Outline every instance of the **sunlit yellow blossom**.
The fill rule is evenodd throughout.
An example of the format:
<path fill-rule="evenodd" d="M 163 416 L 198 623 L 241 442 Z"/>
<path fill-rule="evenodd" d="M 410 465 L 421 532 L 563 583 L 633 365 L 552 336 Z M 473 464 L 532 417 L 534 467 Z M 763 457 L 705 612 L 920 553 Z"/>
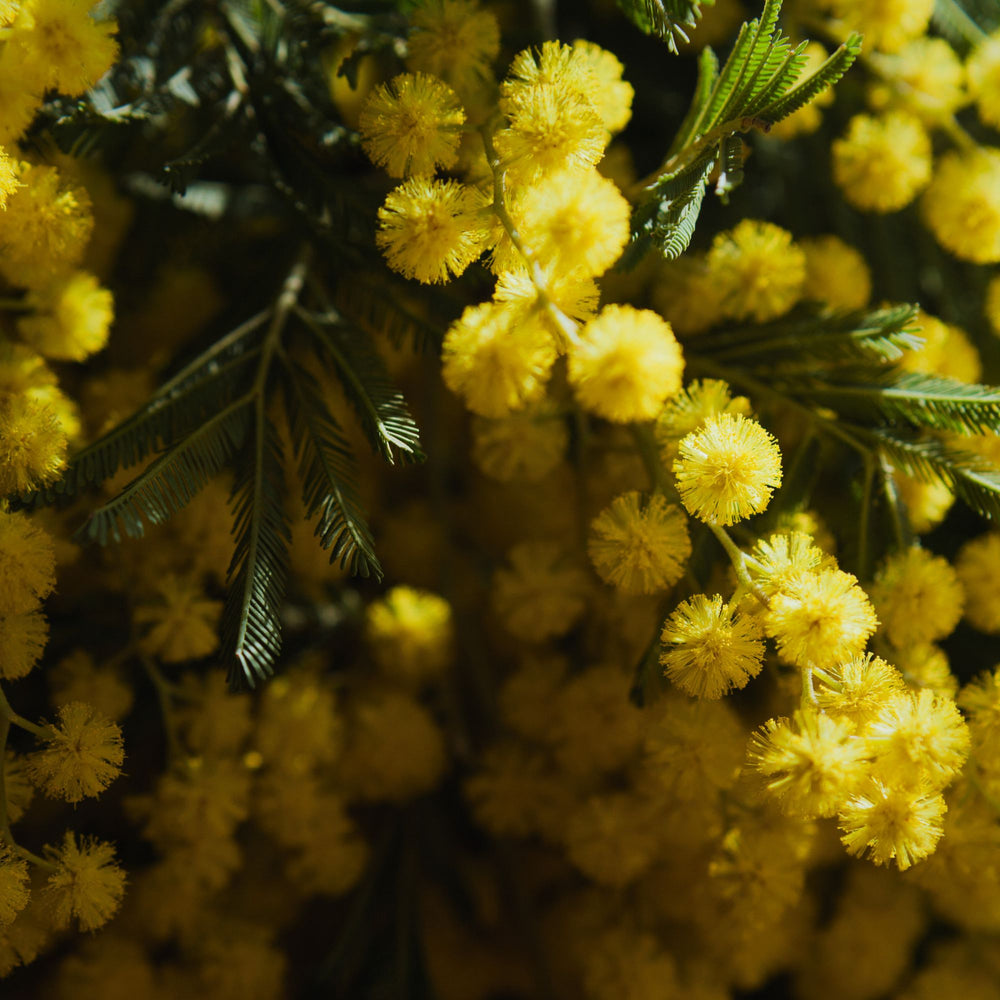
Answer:
<path fill-rule="evenodd" d="M 708 417 L 723 413 L 751 416 L 750 400 L 742 396 L 733 397 L 728 383 L 717 379 L 696 379 L 688 384 L 681 392 L 667 400 L 656 419 L 655 433 L 664 462 L 669 465 L 675 456 L 680 440 L 699 428 Z"/>
<path fill-rule="evenodd" d="M 89 196 L 84 189 L 64 181 L 55 167 L 22 162 L 17 166 L 18 178 L 22 185 L 8 199 L 6 211 L 0 214 L 0 275 L 13 285 L 37 288 L 49 283 L 61 269 L 78 263 L 84 254 L 94 223 Z"/>
<path fill-rule="evenodd" d="M 1000 667 L 979 675 L 963 687 L 958 698 L 958 704 L 968 713 L 970 731 L 978 752 L 994 760 L 1000 751 Z"/>
<path fill-rule="evenodd" d="M 125 874 L 115 861 L 115 853 L 112 845 L 98 840 L 84 838 L 78 843 L 74 834 L 67 831 L 62 847 L 45 849 L 56 869 L 48 878 L 45 889 L 54 926 L 58 928 L 68 927 L 74 920 L 82 931 L 92 931 L 106 923 L 118 910 L 124 893 Z"/>
<path fill-rule="evenodd" d="M 114 21 L 98 20 L 93 14 L 91 0 L 23 0 L 11 29 L 9 44 L 24 53 L 22 69 L 26 84 L 33 90 L 57 89 L 70 96 L 79 96 L 96 83 L 113 64 L 118 54 L 118 46 L 112 36 L 118 28 Z"/>
<path fill-rule="evenodd" d="M 958 679 L 951 670 L 948 657 L 942 648 L 930 643 L 909 646 L 893 650 L 893 656 L 899 670 L 908 686 L 915 689 L 926 688 L 938 694 L 956 698 L 958 691 Z"/>
<path fill-rule="evenodd" d="M 18 320 L 18 330 L 24 340 L 46 357 L 54 359 L 80 361 L 106 346 L 113 317 L 113 299 L 110 290 L 100 287 L 95 276 L 83 271 L 75 271 L 57 279 L 28 298 L 28 303 L 35 308 L 33 313 Z"/>
<path fill-rule="evenodd" d="M 882 57 L 879 66 L 886 80 L 873 83 L 869 89 L 869 103 L 877 109 L 896 108 L 915 114 L 931 126 L 945 121 L 966 102 L 965 72 L 957 53 L 945 39 L 924 37 L 911 41 L 892 57 Z"/>
<path fill-rule="evenodd" d="M 511 212 L 523 243 L 538 262 L 554 275 L 573 274 L 582 278 L 600 276 L 615 262 L 629 239 L 631 207 L 613 182 L 603 177 L 593 168 L 571 174 L 553 173 L 528 188 L 512 205 Z M 494 270 L 507 270 L 525 266 L 520 253 L 508 239 L 502 239 L 494 252 Z"/>
<path fill-rule="evenodd" d="M 495 134 L 494 140 L 497 152 L 512 181 L 528 183 L 562 170 L 580 171 L 596 165 L 603 156 L 608 134 L 594 105 L 574 92 L 561 90 L 553 86 L 535 85 L 519 89 L 516 103 L 512 103 L 509 113 L 509 125 Z"/>
<path fill-rule="evenodd" d="M 217 625 L 222 609 L 222 601 L 207 598 L 198 581 L 168 574 L 157 583 L 157 600 L 140 604 L 133 613 L 135 623 L 150 626 L 141 640 L 142 648 L 148 653 L 170 663 L 205 657 L 218 647 Z"/>
<path fill-rule="evenodd" d="M 974 48 L 967 61 L 966 70 L 970 93 L 975 99 L 979 116 L 983 122 L 994 127 L 1000 126 L 1000 32 L 996 32 L 984 39 Z"/>
<path fill-rule="evenodd" d="M 390 193 L 378 213 L 379 227 L 375 240 L 385 255 L 390 267 L 407 277 L 426 283 L 440 283 L 460 274 L 483 253 L 489 241 L 490 227 L 488 217 L 482 213 L 486 200 L 478 191 L 452 180 L 440 181 L 414 177 Z"/>
<path fill-rule="evenodd" d="M 67 435 L 53 407 L 30 396 L 18 394 L 0 394 L 0 496 L 27 492 L 53 483 L 65 468 Z"/>
<path fill-rule="evenodd" d="M 834 566 L 833 560 L 816 545 L 812 537 L 800 531 L 784 531 L 773 533 L 757 541 L 752 552 L 756 565 L 751 566 L 751 571 L 764 591 L 769 594 L 780 590 L 787 580 L 801 572 Z"/>
<path fill-rule="evenodd" d="M 22 71 L 24 53 L 14 51 L 11 46 L 6 46 L 0 54 L 0 108 L 4 109 L 0 117 L 0 143 L 10 146 L 20 137 L 30 124 L 42 102 L 42 90 L 28 86 Z"/>
<path fill-rule="evenodd" d="M 34 521 L 23 512 L 11 513 L 0 508 L 0 614 L 30 611 L 51 593 L 55 586 L 55 550 L 52 538 Z"/>
<path fill-rule="evenodd" d="M 837 569 L 800 572 L 785 580 L 780 589 L 771 596 L 765 623 L 768 634 L 776 640 L 781 656 L 791 663 L 801 666 L 830 667 L 859 655 L 879 623 L 867 597 L 854 576 Z"/>
<path fill-rule="evenodd" d="M 657 416 L 665 400 L 680 390 L 684 363 L 681 350 L 668 323 L 650 310 L 639 310 L 623 305 L 609 305 L 583 329 L 579 343 L 573 344 L 569 357 L 568 376 L 580 404 L 589 411 L 612 421 L 623 422 L 651 420 Z"/>
<path fill-rule="evenodd" d="M 908 41 L 922 35 L 927 27 L 933 10 L 933 0 L 835 0 L 830 4 L 835 12 L 843 18 L 847 28 L 865 33 L 866 45 L 885 52 L 895 52 Z"/>
<path fill-rule="evenodd" d="M 556 356 L 556 349 L 551 335 L 543 324 L 517 307 L 506 304 L 485 303 L 465 308 L 460 319 L 451 326 L 445 336 L 442 353 L 442 373 L 446 386 L 463 398 L 467 407 L 477 415 L 495 418 L 503 417 L 541 396 Z"/>
<path fill-rule="evenodd" d="M 947 808 L 942 795 L 917 788 L 893 787 L 872 779 L 839 812 L 838 822 L 842 832 L 841 839 L 849 853 L 856 856 L 867 855 L 876 865 L 885 865 L 894 859 L 901 870 L 905 870 L 934 851 L 942 834 L 942 820 Z"/>
<path fill-rule="evenodd" d="M 801 240 L 800 244 L 806 256 L 806 277 L 802 297 L 827 304 L 835 309 L 852 310 L 862 308 L 868 304 L 871 294 L 871 275 L 868 265 L 859 251 L 834 235 L 825 235 Z"/>
<path fill-rule="evenodd" d="M 751 318 L 761 322 L 777 318 L 793 307 L 801 296 L 806 276 L 806 256 L 787 231 L 771 223 L 752 219 L 745 219 L 734 228 L 716 236 L 706 258 L 706 265 L 713 279 L 714 294 L 719 297 L 725 315 L 737 319 Z"/>
<path fill-rule="evenodd" d="M 0 211 L 5 210 L 8 197 L 16 192 L 21 183 L 19 179 L 15 163 L 8 155 L 1 145 L 0 147 Z"/>
<path fill-rule="evenodd" d="M 951 152 L 944 155 L 936 165 L 934 177 L 920 202 L 923 218 L 940 244 L 958 258 L 980 264 L 1000 262 L 1000 149 L 977 146 L 972 152 L 964 153 Z"/>
<path fill-rule="evenodd" d="M 601 117 L 605 127 L 612 135 L 620 131 L 629 123 L 634 92 L 631 85 L 622 79 L 623 66 L 614 54 L 589 41 L 577 39 L 573 44 L 574 55 L 584 60 L 598 81 L 598 88 L 592 99 Z"/>
<path fill-rule="evenodd" d="M 894 112 L 881 116 L 857 115 L 850 120 L 846 134 L 832 144 L 833 176 L 848 202 L 863 211 L 885 213 L 898 211 L 909 203 L 931 179 L 931 144 L 927 131 L 918 118 L 903 112 Z"/>
<path fill-rule="evenodd" d="M 954 494 L 947 484 L 940 481 L 926 482 L 920 479 L 902 474 L 897 471 L 895 477 L 896 486 L 901 499 L 905 505 L 911 528 L 917 534 L 923 534 L 931 530 L 942 522 L 956 500 Z"/>
<path fill-rule="evenodd" d="M 451 608 L 445 599 L 435 594 L 404 586 L 393 587 L 382 599 L 371 602 L 366 611 L 365 620 L 366 636 L 378 664 L 387 675 L 420 682 L 441 673 L 449 665 L 452 649 L 453 630 Z"/>
<path fill-rule="evenodd" d="M 686 519 L 682 511 L 658 493 L 646 498 L 637 491 L 631 491 L 618 497 L 595 518 L 590 527 L 587 548 L 591 560 L 603 580 L 629 594 L 650 594 L 669 588 L 681 577 L 691 550 Z"/>
<path fill-rule="evenodd" d="M 961 617 L 964 595 L 955 571 L 946 559 L 915 546 L 891 556 L 880 569 L 869 592 L 886 636 L 896 647 L 942 639 L 952 632 Z"/>
<path fill-rule="evenodd" d="M 511 62 L 506 79 L 501 85 L 501 109 L 509 115 L 534 87 L 549 87 L 570 94 L 593 105 L 596 109 L 601 82 L 593 70 L 585 48 L 575 48 L 557 41 L 547 41 L 537 48 L 528 48 L 519 52 Z"/>
<path fill-rule="evenodd" d="M 970 745 L 969 731 L 953 699 L 924 689 L 917 692 L 904 692 L 891 698 L 865 728 L 864 737 L 870 753 L 876 758 L 876 772 L 887 782 L 896 785 L 914 784 L 925 781 L 929 787 L 941 788 L 959 772 L 969 753 Z"/>
<path fill-rule="evenodd" d="M 816 686 L 816 704 L 822 710 L 831 715 L 848 719 L 860 730 L 876 717 L 881 710 L 895 697 L 904 693 L 905 687 L 903 678 L 898 670 L 882 658 L 866 653 L 828 668 L 825 676 Z"/>
<path fill-rule="evenodd" d="M 373 161 L 393 177 L 432 175 L 438 167 L 450 168 L 457 162 L 461 130 L 465 115 L 453 90 L 442 80 L 424 73 L 398 75 L 387 84 L 381 84 L 370 93 L 361 111 L 359 123 L 363 147 Z"/>
<path fill-rule="evenodd" d="M 495 301 L 516 304 L 529 309 L 543 320 L 562 346 L 563 330 L 548 313 L 547 303 L 551 303 L 567 316 L 579 322 L 586 322 L 597 312 L 599 292 L 596 282 L 575 272 L 560 272 L 550 263 L 540 268 L 545 290 L 544 300 L 540 295 L 531 273 L 523 267 L 523 261 L 518 253 L 515 270 L 502 271 L 498 274 L 494 297 Z M 500 240 L 497 250 L 504 244 L 504 239 Z"/>
<path fill-rule="evenodd" d="M 707 265 L 705 254 L 689 253 L 681 257 L 664 263 L 661 267 L 652 290 L 653 305 L 672 325 L 679 336 L 684 337 L 696 335 L 705 331 L 720 321 L 723 316 L 723 307 L 716 283 L 716 277 Z"/>
<path fill-rule="evenodd" d="M 411 31 L 408 40 L 407 67 L 413 71 L 420 71 L 440 77 L 457 90 L 463 97 L 490 78 L 492 62 L 500 50 L 499 27 L 494 13 L 480 9 L 475 0 L 431 0 L 415 9 L 410 17 Z"/>
<path fill-rule="evenodd" d="M 830 816 L 835 814 L 852 794 L 867 772 L 868 753 L 864 742 L 854 737 L 854 724 L 845 718 L 836 718 L 816 711 L 800 711 L 791 719 L 770 720 L 751 737 L 748 753 L 751 766 L 766 778 L 768 789 L 777 796 L 784 810 L 793 815 L 810 816 Z"/>
<path fill-rule="evenodd" d="M 949 376 L 967 382 L 978 382 L 982 372 L 982 364 L 977 350 L 966 332 L 952 324 L 946 323 L 921 309 L 917 315 L 915 329 L 922 342 L 919 348 L 905 350 L 898 364 L 905 370 L 928 374 Z"/>
<path fill-rule="evenodd" d="M 504 418 L 493 420 L 481 417 L 474 418 L 471 428 L 473 437 L 472 456 L 478 467 L 486 474 L 501 481 L 515 481 L 534 482 L 546 476 L 562 459 L 566 453 L 569 435 L 565 419 L 554 407 L 543 404 L 536 406 L 529 406 Z"/>
<path fill-rule="evenodd" d="M 682 502 L 689 513 L 712 524 L 729 525 L 767 509 L 773 490 L 781 484 L 781 455 L 776 441 L 760 424 L 739 414 L 723 413 L 706 419 L 699 428 L 681 440 L 673 469 Z"/>
<path fill-rule="evenodd" d="M 0 614 L 0 678 L 15 679 L 26 676 L 40 659 L 44 651 L 48 634 L 48 626 L 45 618 L 37 609 L 18 613 Z"/>
<path fill-rule="evenodd" d="M 987 633 L 1000 633 L 1000 532 L 993 531 L 970 540 L 962 546 L 955 564 L 957 575 L 964 588 L 966 597 L 965 617 L 975 628 Z"/>
<path fill-rule="evenodd" d="M 99 795 L 119 774 L 124 757 L 121 730 L 116 724 L 96 713 L 92 707 L 82 702 L 71 702 L 60 707 L 58 724 L 44 746 L 29 757 L 28 766 L 32 780 L 49 795 L 74 803 L 86 797 Z"/>
<path fill-rule="evenodd" d="M 492 604 L 504 627 L 512 634 L 522 639 L 535 642 L 563 635 L 577 622 L 584 612 L 591 585 L 587 574 L 574 555 L 552 541 L 526 542 L 514 546 L 508 554 L 508 566 L 498 570 L 493 579 Z"/>
<path fill-rule="evenodd" d="M 660 636 L 663 647 L 659 660 L 670 680 L 687 694 L 703 698 L 719 698 L 730 690 L 742 688 L 761 671 L 764 652 L 763 633 L 758 621 L 725 605 L 722 596 L 695 595 L 675 609 L 665 623 Z"/>

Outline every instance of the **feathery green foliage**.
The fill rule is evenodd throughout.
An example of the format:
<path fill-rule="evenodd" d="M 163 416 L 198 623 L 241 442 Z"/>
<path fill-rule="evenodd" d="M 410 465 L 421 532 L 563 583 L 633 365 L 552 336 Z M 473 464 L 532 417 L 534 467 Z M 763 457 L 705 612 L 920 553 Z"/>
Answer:
<path fill-rule="evenodd" d="M 700 16 L 702 6 L 714 6 L 714 0 L 617 0 L 619 9 L 638 27 L 647 34 L 653 34 L 665 41 L 672 52 L 677 52 L 678 41 L 687 42 L 688 36 L 685 30 L 695 27 Z"/>

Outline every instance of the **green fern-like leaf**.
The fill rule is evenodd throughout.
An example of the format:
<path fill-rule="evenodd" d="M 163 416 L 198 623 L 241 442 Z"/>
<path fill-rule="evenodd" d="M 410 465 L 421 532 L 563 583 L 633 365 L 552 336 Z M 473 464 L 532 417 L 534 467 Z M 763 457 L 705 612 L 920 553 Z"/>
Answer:
<path fill-rule="evenodd" d="M 694 94 L 689 108 L 668 152 L 668 156 L 673 156 L 695 138 L 697 127 L 706 109 L 719 75 L 719 61 L 711 48 L 705 47 L 700 54 L 698 61 L 698 74 Z"/>
<path fill-rule="evenodd" d="M 618 0 L 618 6 L 642 32 L 654 35 L 665 41 L 673 52 L 677 52 L 678 40 L 686 42 L 688 38 L 685 29 L 693 28 L 701 14 L 701 6 L 713 6 L 715 0 Z"/>
<path fill-rule="evenodd" d="M 73 456 L 62 479 L 26 500 L 31 505 L 52 502 L 58 496 L 74 496 L 82 489 L 102 483 L 124 468 L 137 464 L 154 452 L 179 440 L 244 392 L 258 356 L 258 343 L 267 313 L 260 313 L 229 333 L 183 368 L 156 391 L 140 410 Z"/>
<path fill-rule="evenodd" d="M 853 33 L 823 64 L 815 73 L 786 93 L 776 97 L 771 103 L 756 110 L 754 114 L 773 125 L 782 120 L 812 101 L 821 93 L 839 81 L 855 61 L 861 50 L 863 36 Z"/>
<path fill-rule="evenodd" d="M 120 542 L 123 533 L 130 537 L 142 537 L 145 524 L 160 524 L 188 503 L 227 463 L 240 447 L 249 423 L 249 398 L 243 397 L 226 407 L 155 460 L 114 498 L 94 511 L 79 532 L 82 537 L 105 544 L 110 538 Z"/>
<path fill-rule="evenodd" d="M 880 377 L 846 382 L 815 380 L 805 391 L 815 401 L 832 407 L 845 416 L 876 420 L 881 417 L 892 421 L 903 420 L 915 426 L 945 431 L 976 434 L 1000 431 L 1000 388 L 964 383 L 951 378 L 906 372 L 894 372 Z"/>
<path fill-rule="evenodd" d="M 405 461 L 423 461 L 418 428 L 399 390 L 393 385 L 382 361 L 366 336 L 359 331 L 334 323 L 324 323 L 300 309 L 299 314 L 312 334 L 316 353 L 322 363 L 333 371 L 340 381 L 348 400 L 355 410 L 373 449 L 392 464 L 398 455 Z"/>
<path fill-rule="evenodd" d="M 289 361 L 286 365 L 285 385 L 287 405 L 303 491 L 303 500 L 307 519 L 319 515 L 316 533 L 323 548 L 331 551 L 331 562 L 337 561 L 352 574 L 381 579 L 382 571 L 374 551 L 374 543 L 356 487 L 357 471 L 353 456 L 335 421 L 324 404 L 320 387 L 311 374 L 295 363 Z"/>
<path fill-rule="evenodd" d="M 869 437 L 878 449 L 894 465 L 906 474 L 927 482 L 943 482 L 951 488 L 957 497 L 982 516 L 992 520 L 1000 520 L 1000 470 L 994 468 L 977 456 L 952 448 L 936 438 L 881 428 L 870 432 Z"/>
<path fill-rule="evenodd" d="M 280 615 L 287 577 L 289 533 L 282 502 L 283 471 L 280 439 L 276 428 L 267 418 L 262 400 L 255 408 L 253 425 L 240 456 L 231 497 L 234 516 L 235 549 L 228 573 L 228 590 L 222 618 L 222 657 L 227 666 L 230 686 L 235 689 L 250 687 L 271 675 L 281 649 L 281 628 Z"/>

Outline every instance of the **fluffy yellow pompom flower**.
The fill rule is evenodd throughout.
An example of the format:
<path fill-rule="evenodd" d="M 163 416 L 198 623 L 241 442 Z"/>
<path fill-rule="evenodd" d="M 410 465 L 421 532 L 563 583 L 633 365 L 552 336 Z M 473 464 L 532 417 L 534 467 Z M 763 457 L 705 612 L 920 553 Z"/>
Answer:
<path fill-rule="evenodd" d="M 594 105 L 577 93 L 550 85 L 533 85 L 516 88 L 516 96 L 507 101 L 509 125 L 495 134 L 494 143 L 502 164 L 515 184 L 532 183 L 539 179 L 564 170 L 580 171 L 596 165 L 602 158 L 609 136 Z"/>
<path fill-rule="evenodd" d="M 499 27 L 494 13 L 481 10 L 475 0 L 432 0 L 417 7 L 410 16 L 411 31 L 408 40 L 407 67 L 413 71 L 420 71 L 440 77 L 466 97 L 491 77 L 491 64 L 498 54 L 500 47 Z"/>
<path fill-rule="evenodd" d="M 5 150 L 0 145 L 0 211 L 6 209 L 8 197 L 14 194 L 21 185 L 15 163 L 7 154 Z"/>
<path fill-rule="evenodd" d="M 118 46 L 112 36 L 118 28 L 114 21 L 99 21 L 92 15 L 93 0 L 23 0 L 10 31 L 9 44 L 20 52 L 25 84 L 32 90 L 42 91 L 56 89 L 69 96 L 80 96 L 100 79 L 111 67 L 118 55 Z"/>
<path fill-rule="evenodd" d="M 853 575 L 837 569 L 825 569 L 813 572 L 801 572 L 786 580 L 778 591 L 771 596 L 764 623 L 768 634 L 776 640 L 781 656 L 789 662 L 802 667 L 815 666 L 822 668 L 835 666 L 860 654 L 878 625 L 877 617 L 866 595 Z"/>
<path fill-rule="evenodd" d="M 830 715 L 846 718 L 860 729 L 872 721 L 893 698 L 902 694 L 906 689 L 903 677 L 897 669 L 882 659 L 870 653 L 866 653 L 826 669 L 826 678 L 821 678 L 816 690 L 816 703 L 819 708 Z"/>
<path fill-rule="evenodd" d="M 563 458 L 568 447 L 569 434 L 564 417 L 551 406 L 541 405 L 528 407 L 507 417 L 495 420 L 477 417 L 472 422 L 472 457 L 479 469 L 487 475 L 503 482 L 514 481 L 535 482 L 547 475 Z"/>
<path fill-rule="evenodd" d="M 812 536 L 800 531 L 774 532 L 765 538 L 758 539 L 753 550 L 754 563 L 750 570 L 765 593 L 770 594 L 780 590 L 784 583 L 799 573 L 835 565 L 835 561 L 817 546 Z"/>
<path fill-rule="evenodd" d="M 962 688 L 958 698 L 958 703 L 968 714 L 970 732 L 978 753 L 989 759 L 995 759 L 1000 750 L 1000 667 L 979 675 Z"/>
<path fill-rule="evenodd" d="M 681 440 L 673 469 L 682 503 L 688 512 L 706 522 L 726 526 L 763 511 L 769 504 L 773 490 L 781 484 L 781 455 L 776 440 L 758 423 L 739 414 L 722 413 L 705 420 L 701 427 Z"/>
<path fill-rule="evenodd" d="M 598 573 L 605 582 L 629 594 L 652 594 L 669 588 L 681 577 L 691 551 L 686 519 L 682 511 L 658 493 L 646 498 L 637 491 L 630 491 L 618 497 L 595 518 L 591 524 L 587 545 L 588 554 Z"/>
<path fill-rule="evenodd" d="M 454 91 L 442 80 L 424 73 L 398 75 L 387 84 L 381 84 L 370 93 L 360 113 L 359 124 L 363 148 L 375 164 L 383 167 L 390 176 L 399 178 L 434 174 L 438 167 L 450 168 L 456 163 L 465 115 Z"/>
<path fill-rule="evenodd" d="M 18 179 L 22 185 L 8 200 L 6 211 L 0 213 L 0 276 L 16 287 L 38 288 L 47 284 L 62 270 L 79 262 L 86 248 L 94 223 L 89 196 L 84 189 L 64 182 L 55 167 L 20 162 L 17 167 Z"/>
<path fill-rule="evenodd" d="M 955 495 L 946 483 L 939 481 L 926 481 L 897 472 L 895 478 L 899 495 L 906 508 L 912 531 L 917 534 L 925 534 L 941 523 L 955 502 Z"/>
<path fill-rule="evenodd" d="M 879 110 L 892 108 L 910 112 L 932 126 L 942 123 L 966 103 L 965 71 L 961 61 L 949 43 L 945 39 L 923 37 L 910 42 L 894 56 L 880 59 L 879 66 L 887 81 L 873 84 L 869 89 L 869 104 Z"/>
<path fill-rule="evenodd" d="M 610 305 L 584 327 L 580 342 L 573 345 L 569 357 L 568 376 L 580 404 L 589 411 L 615 422 L 646 421 L 656 417 L 665 400 L 680 390 L 683 370 L 683 355 L 668 323 L 650 310 L 639 310 L 623 305 Z"/>
<path fill-rule="evenodd" d="M 752 219 L 744 219 L 734 229 L 716 235 L 706 258 L 706 264 L 725 315 L 735 319 L 754 319 L 762 323 L 783 315 L 800 300 L 806 276 L 806 259 L 803 250 L 793 241 L 790 233 L 774 224 Z"/>
<path fill-rule="evenodd" d="M 930 20 L 934 4 L 933 0 L 834 0 L 830 5 L 843 20 L 846 28 L 864 33 L 866 46 L 886 52 L 896 52 L 909 41 L 918 37 L 924 33 Z"/>
<path fill-rule="evenodd" d="M 983 40 L 972 52 L 967 61 L 966 70 L 970 93 L 975 99 L 979 116 L 983 122 L 994 127 L 1000 126 L 1000 32 L 995 32 L 990 36 Z"/>
<path fill-rule="evenodd" d="M 854 725 L 846 718 L 835 718 L 816 711 L 798 711 L 792 719 L 771 719 L 752 736 L 748 749 L 749 764 L 767 779 L 767 789 L 777 797 L 786 813 L 804 817 L 833 816 L 852 794 L 866 774 L 868 754 L 864 742 L 854 737 Z"/>
<path fill-rule="evenodd" d="M 915 326 L 923 344 L 918 348 L 905 350 L 898 364 L 902 369 L 933 375 L 942 375 L 968 382 L 977 382 L 982 374 L 982 364 L 977 350 L 966 332 L 956 326 L 944 322 L 921 309 L 918 313 Z M 974 438 L 962 446 L 967 448 L 974 444 Z"/>
<path fill-rule="evenodd" d="M 459 320 L 450 327 L 444 338 L 442 353 L 442 375 L 446 385 L 463 399 L 471 411 L 482 416 L 496 418 L 503 417 L 541 396 L 557 355 L 554 342 L 547 329 L 538 319 L 515 306 L 501 303 L 485 303 L 466 308 Z"/>
<path fill-rule="evenodd" d="M 946 153 L 937 164 L 934 177 L 921 202 L 923 218 L 940 244 L 960 259 L 980 264 L 1000 262 L 1000 149 L 977 147 L 972 153 Z"/>
<path fill-rule="evenodd" d="M 66 460 L 67 434 L 53 406 L 27 395 L 0 393 L 0 497 L 16 493 L 22 494 L 54 482 L 65 468 Z"/>
<path fill-rule="evenodd" d="M 622 130 L 630 120 L 634 88 L 622 78 L 624 66 L 612 53 L 589 41 L 578 39 L 573 44 L 573 55 L 584 62 L 598 82 L 598 86 L 591 98 L 608 132 L 614 134 Z"/>
<path fill-rule="evenodd" d="M 107 342 L 113 317 L 113 298 L 110 291 L 100 286 L 95 276 L 83 271 L 74 271 L 29 296 L 27 302 L 36 311 L 18 321 L 18 330 L 24 340 L 46 357 L 57 360 L 80 361 L 103 348 Z"/>
<path fill-rule="evenodd" d="M 31 611 L 51 593 L 55 586 L 55 547 L 52 538 L 24 513 L 11 513 L 0 508 L 0 613 L 7 614 Z"/>
<path fill-rule="evenodd" d="M 969 731 L 953 699 L 924 688 L 918 692 L 901 693 L 890 699 L 865 729 L 864 740 L 870 755 L 875 757 L 875 773 L 889 783 L 899 786 L 925 784 L 929 787 L 942 788 L 958 773 L 969 754 L 971 742 Z"/>
<path fill-rule="evenodd" d="M 955 571 L 947 560 L 916 546 L 889 557 L 877 574 L 870 595 L 881 622 L 883 631 L 890 642 L 897 646 L 931 642 L 945 637 L 952 632 L 961 617 L 964 595 Z"/>
<path fill-rule="evenodd" d="M 28 760 L 28 769 L 32 780 L 50 796 L 62 798 L 75 804 L 86 797 L 99 795 L 119 774 L 124 757 L 121 730 L 116 724 L 97 714 L 91 706 L 81 702 L 71 702 L 58 709 L 59 721 L 45 747 L 31 754 Z"/>
<path fill-rule="evenodd" d="M 521 542 L 508 552 L 509 567 L 498 570 L 493 580 L 492 605 L 504 626 L 513 636 L 529 641 L 536 642 L 564 635 L 583 615 L 591 589 L 590 578 L 575 556 L 553 542 Z"/>
<path fill-rule="evenodd" d="M 42 102 L 42 91 L 28 86 L 21 71 L 22 58 L 10 46 L 6 46 L 0 59 L 0 105 L 5 111 L 0 117 L 0 143 L 10 145 L 17 141 L 30 124 Z"/>
<path fill-rule="evenodd" d="M 943 817 L 947 809 L 943 796 L 917 788 L 895 787 L 872 779 L 839 812 L 838 822 L 842 832 L 841 840 L 850 854 L 860 857 L 866 855 L 877 865 L 886 865 L 894 859 L 900 870 L 905 870 L 932 853 L 943 833 Z"/>
<path fill-rule="evenodd" d="M 958 577 L 964 588 L 966 597 L 965 616 L 968 622 L 978 630 L 991 634 L 1000 633 L 1000 532 L 993 531 L 966 542 L 960 550 L 955 566 Z"/>
<path fill-rule="evenodd" d="M 379 229 L 375 240 L 385 255 L 389 266 L 406 277 L 426 283 L 440 283 L 462 273 L 486 249 L 490 236 L 490 215 L 483 211 L 488 201 L 481 193 L 456 181 L 438 181 L 415 177 L 389 193 L 378 213 Z"/>
<path fill-rule="evenodd" d="M 671 261 L 663 262 L 652 290 L 653 305 L 671 323 L 678 336 L 687 337 L 704 332 L 722 319 L 723 311 L 716 285 L 716 277 L 707 265 L 705 254 L 690 253 Z"/>
<path fill-rule="evenodd" d="M 6 847 L 0 846 L 0 929 L 9 926 L 27 903 L 30 897 L 29 879 L 27 863 L 11 854 Z"/>
<path fill-rule="evenodd" d="M 128 715 L 134 700 L 134 690 L 115 666 L 96 666 L 93 659 L 87 651 L 81 648 L 73 651 L 47 672 L 53 703 L 58 707 L 74 701 L 90 704 L 101 714 L 114 721 L 118 721 Z"/>
<path fill-rule="evenodd" d="M 719 379 L 699 379 L 691 382 L 679 393 L 665 403 L 656 420 L 655 435 L 664 461 L 669 464 L 675 457 L 680 440 L 698 429 L 708 417 L 723 413 L 751 416 L 750 400 L 742 396 L 732 397 L 729 384 Z"/>
<path fill-rule="evenodd" d="M 18 613 L 0 614 L 0 678 L 17 679 L 26 676 L 38 661 L 45 649 L 48 631 L 46 618 L 37 610 Z"/>
<path fill-rule="evenodd" d="M 802 297 L 824 303 L 836 309 L 849 310 L 861 309 L 868 304 L 871 294 L 871 273 L 862 254 L 835 235 L 826 235 L 802 240 L 800 244 L 806 256 L 806 278 Z"/>
<path fill-rule="evenodd" d="M 61 848 L 47 848 L 46 853 L 57 869 L 49 877 L 45 888 L 54 927 L 66 928 L 75 920 L 81 931 L 91 931 L 101 927 L 117 912 L 124 894 L 125 874 L 115 862 L 114 848 L 106 842 L 85 838 L 78 843 L 73 832 L 67 832 Z"/>
<path fill-rule="evenodd" d="M 631 207 L 614 183 L 592 168 L 569 175 L 564 172 L 552 174 L 526 190 L 512 205 L 511 213 L 523 242 L 541 266 L 554 275 L 573 275 L 579 278 L 595 277 L 604 273 L 618 258 L 629 239 Z M 520 253 L 508 238 L 502 238 L 495 249 L 493 265 L 495 271 L 512 270 L 525 267 Z"/>
<path fill-rule="evenodd" d="M 863 211 L 885 213 L 897 211 L 910 203 L 931 178 L 931 142 L 924 125 L 915 116 L 902 112 L 893 112 L 882 116 L 856 115 L 850 120 L 846 134 L 832 143 L 832 165 L 834 178 L 848 202 Z"/>
<path fill-rule="evenodd" d="M 683 691 L 695 697 L 712 699 L 721 697 L 733 689 L 741 689 L 761 671 L 765 647 L 760 624 L 756 619 L 741 614 L 725 604 L 721 596 L 696 595 L 678 606 L 664 624 L 660 638 L 665 647 L 660 655 L 660 662 L 670 680 Z"/>
<path fill-rule="evenodd" d="M 201 658 L 213 652 L 218 646 L 217 626 L 222 609 L 222 601 L 207 598 L 198 581 L 170 574 L 158 582 L 156 600 L 141 604 L 135 609 L 133 616 L 137 624 L 151 626 L 140 641 L 144 651 L 168 663 Z"/>
<path fill-rule="evenodd" d="M 445 599 L 435 594 L 405 586 L 393 587 L 382 599 L 370 603 L 365 614 L 365 633 L 377 663 L 387 675 L 415 681 L 422 681 L 440 674 L 449 666 L 452 651 L 453 629 L 451 607 Z"/>

